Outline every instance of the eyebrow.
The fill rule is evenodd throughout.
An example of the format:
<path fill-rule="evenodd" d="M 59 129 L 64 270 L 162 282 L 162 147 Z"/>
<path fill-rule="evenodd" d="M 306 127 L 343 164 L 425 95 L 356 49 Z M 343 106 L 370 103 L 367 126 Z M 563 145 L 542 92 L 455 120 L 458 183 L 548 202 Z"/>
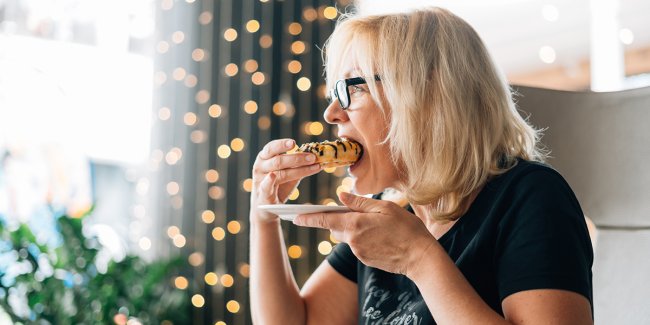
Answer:
<path fill-rule="evenodd" d="M 352 77 L 352 73 L 362 72 L 360 71 L 362 70 L 356 67 L 352 69 L 347 71 L 343 74 L 343 79 L 348 79 Z"/>

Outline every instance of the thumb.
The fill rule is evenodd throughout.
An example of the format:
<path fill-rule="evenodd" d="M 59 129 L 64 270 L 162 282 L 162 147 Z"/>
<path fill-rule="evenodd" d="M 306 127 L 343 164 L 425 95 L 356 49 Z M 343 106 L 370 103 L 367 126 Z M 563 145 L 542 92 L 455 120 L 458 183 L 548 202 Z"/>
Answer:
<path fill-rule="evenodd" d="M 351 193 L 345 192 L 340 192 L 339 197 L 340 201 L 349 208 L 354 211 L 361 212 L 381 212 L 380 205 L 381 201 L 356 195 Z"/>

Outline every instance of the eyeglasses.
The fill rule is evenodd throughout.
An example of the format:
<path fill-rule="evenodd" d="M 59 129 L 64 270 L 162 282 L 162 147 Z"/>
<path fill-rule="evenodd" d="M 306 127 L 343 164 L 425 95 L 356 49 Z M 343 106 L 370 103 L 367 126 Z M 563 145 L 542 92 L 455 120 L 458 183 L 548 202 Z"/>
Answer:
<path fill-rule="evenodd" d="M 360 77 L 351 78 L 338 80 L 335 84 L 334 88 L 330 90 L 330 102 L 337 98 L 341 108 L 344 110 L 348 108 L 350 104 L 350 96 L 349 87 L 355 85 L 366 84 L 367 82 L 364 78 Z M 381 81 L 380 77 L 376 74 L 373 78 L 377 81 Z"/>

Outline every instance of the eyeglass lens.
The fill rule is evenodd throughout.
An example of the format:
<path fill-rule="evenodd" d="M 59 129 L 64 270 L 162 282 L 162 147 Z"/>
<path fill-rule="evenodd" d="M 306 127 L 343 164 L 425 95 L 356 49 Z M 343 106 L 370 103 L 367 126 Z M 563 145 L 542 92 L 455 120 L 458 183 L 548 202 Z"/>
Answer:
<path fill-rule="evenodd" d="M 339 103 L 343 109 L 347 108 L 349 105 L 349 100 L 350 102 L 347 86 L 347 84 L 345 80 L 338 80 L 336 84 L 336 94 L 339 101 Z"/>

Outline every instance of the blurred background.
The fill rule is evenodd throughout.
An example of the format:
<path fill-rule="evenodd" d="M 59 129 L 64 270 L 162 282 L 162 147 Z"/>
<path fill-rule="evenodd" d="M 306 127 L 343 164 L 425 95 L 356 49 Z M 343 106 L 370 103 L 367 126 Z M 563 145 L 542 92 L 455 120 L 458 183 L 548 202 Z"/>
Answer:
<path fill-rule="evenodd" d="M 295 0 L 122 0 L 106 2 L 86 0 L 0 0 L 0 308 L 0 323 L 43 320 L 57 324 L 85 322 L 128 324 L 149 323 L 250 324 L 248 305 L 248 217 L 252 162 L 260 148 L 271 139 L 290 137 L 300 143 L 335 138 L 335 131 L 323 122 L 322 114 L 326 106 L 321 49 L 341 12 L 354 11 L 364 14 L 401 11 L 424 5 L 444 6 L 472 23 L 512 84 L 574 92 L 616 92 L 650 86 L 650 2 L 641 0 L 586 0 L 564 1 L 528 0 L 353 1 Z M 288 252 L 300 285 L 337 243 L 325 232 L 285 225 Z M 328 170 L 304 181 L 290 197 L 290 203 L 335 204 L 336 192 L 350 189 L 345 168 Z"/>

